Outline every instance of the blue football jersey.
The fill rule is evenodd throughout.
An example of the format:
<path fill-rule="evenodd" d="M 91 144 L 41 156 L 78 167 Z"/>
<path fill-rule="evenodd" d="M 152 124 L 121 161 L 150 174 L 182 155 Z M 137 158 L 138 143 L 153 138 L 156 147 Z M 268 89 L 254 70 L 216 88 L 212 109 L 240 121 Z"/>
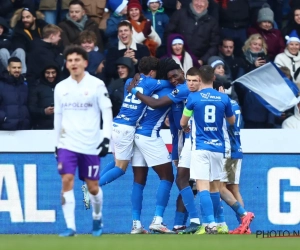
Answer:
<path fill-rule="evenodd" d="M 235 116 L 235 124 L 233 125 L 229 125 L 231 124 L 227 123 L 229 137 L 230 141 L 231 151 L 231 158 L 234 159 L 241 159 L 243 158 L 243 154 L 241 146 L 240 135 L 241 112 L 240 108 L 237 102 L 233 100 L 231 100 L 232 110 Z"/>
<path fill-rule="evenodd" d="M 211 88 L 206 88 L 198 92 L 194 92 L 189 94 L 186 105 L 186 110 L 193 111 L 195 126 L 195 131 L 196 135 L 195 142 L 195 146 L 196 150 L 208 150 L 208 151 L 224 153 L 225 151 L 225 145 L 222 127 L 223 127 L 223 120 L 224 116 L 229 117 L 233 116 L 232 109 L 229 97 L 225 94 L 219 92 Z"/>
<path fill-rule="evenodd" d="M 124 89 L 124 100 L 121 108 L 119 114 L 112 120 L 116 123 L 132 126 L 136 126 L 138 121 L 139 121 L 144 113 L 146 108 L 146 104 L 145 104 L 134 95 L 126 91 L 127 85 L 128 87 L 132 79 L 131 78 L 126 81 Z M 135 88 L 141 93 L 147 96 L 151 96 L 154 92 L 162 89 L 168 87 L 168 88 L 172 86 L 169 81 L 163 80 L 157 80 L 147 76 L 141 74 L 139 83 Z"/>
<path fill-rule="evenodd" d="M 164 121 L 171 108 L 171 106 L 166 106 L 156 109 L 150 108 L 152 107 L 147 107 L 146 111 L 140 121 L 136 129 L 136 134 L 139 134 L 150 137 L 160 137 L 159 132 Z M 152 96 L 154 98 L 158 99 L 162 97 L 167 95 L 173 89 L 169 88 L 165 88 L 163 89 L 155 92 Z"/>

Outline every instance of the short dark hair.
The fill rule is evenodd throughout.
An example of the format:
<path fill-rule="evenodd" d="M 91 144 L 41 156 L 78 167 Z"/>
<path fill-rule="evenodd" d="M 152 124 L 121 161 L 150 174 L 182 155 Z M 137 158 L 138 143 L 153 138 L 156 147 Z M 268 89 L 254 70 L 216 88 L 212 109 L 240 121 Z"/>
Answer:
<path fill-rule="evenodd" d="M 85 42 L 93 42 L 96 46 L 97 42 L 97 37 L 94 31 L 90 30 L 86 30 L 82 31 L 79 35 L 79 40 L 81 44 Z"/>
<path fill-rule="evenodd" d="M 83 2 L 79 0 L 72 0 L 71 2 L 70 0 L 69 7 L 72 5 L 80 5 L 84 10 L 85 8 L 85 6 Z"/>
<path fill-rule="evenodd" d="M 148 57 L 144 57 L 140 60 L 138 68 L 140 73 L 147 75 L 149 74 L 151 70 L 158 70 L 159 59 L 155 58 L 156 57 L 146 56 Z"/>
<path fill-rule="evenodd" d="M 117 31 L 120 27 L 125 26 L 130 28 L 131 31 L 132 29 L 132 24 L 128 21 L 124 20 L 120 22 L 119 23 L 117 27 Z"/>
<path fill-rule="evenodd" d="M 223 46 L 224 41 L 230 41 L 234 43 L 234 39 L 229 37 L 225 37 L 221 39 L 220 42 L 220 46 Z"/>
<path fill-rule="evenodd" d="M 22 63 L 20 59 L 17 57 L 10 57 L 8 60 L 8 64 L 10 64 L 12 62 L 17 62 Z"/>
<path fill-rule="evenodd" d="M 214 69 L 209 65 L 205 65 L 203 66 L 199 69 L 199 70 L 201 81 L 205 84 L 212 84 L 214 79 Z"/>
<path fill-rule="evenodd" d="M 198 68 L 196 67 L 191 67 L 186 73 L 186 75 L 195 76 L 200 76 L 200 72 Z"/>
<path fill-rule="evenodd" d="M 64 51 L 64 58 L 67 59 L 68 55 L 75 53 L 80 55 L 82 56 L 84 60 L 88 60 L 88 54 L 81 46 L 77 45 L 70 45 L 66 47 Z"/>

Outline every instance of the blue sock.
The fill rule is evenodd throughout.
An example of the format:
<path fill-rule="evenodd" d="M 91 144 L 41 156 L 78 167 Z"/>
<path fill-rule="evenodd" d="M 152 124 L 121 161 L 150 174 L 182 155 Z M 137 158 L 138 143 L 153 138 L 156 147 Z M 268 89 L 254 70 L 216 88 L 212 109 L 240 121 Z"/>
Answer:
<path fill-rule="evenodd" d="M 240 224 L 242 223 L 241 218 L 236 212 L 236 217 L 238 221 L 239 225 Z"/>
<path fill-rule="evenodd" d="M 188 212 L 191 219 L 194 218 L 199 218 L 198 213 L 195 206 L 194 201 L 194 196 L 192 190 L 190 186 L 187 186 L 187 187 L 181 190 L 180 193 L 182 197 L 183 202 Z"/>
<path fill-rule="evenodd" d="M 163 217 L 164 212 L 169 200 L 171 187 L 172 187 L 172 183 L 168 181 L 164 180 L 161 180 L 157 191 L 156 198 L 156 203 L 155 216 L 158 216 Z"/>
<path fill-rule="evenodd" d="M 219 208 L 216 215 L 215 214 L 216 223 L 221 223 L 225 222 L 225 219 L 224 212 L 222 199 L 219 204 Z"/>
<path fill-rule="evenodd" d="M 184 225 L 185 225 L 184 221 L 185 213 L 180 212 L 176 211 L 174 221 L 174 226 L 181 225 L 179 226 Z"/>
<path fill-rule="evenodd" d="M 115 162 L 113 161 L 111 162 L 110 162 L 104 166 L 106 167 L 103 168 L 103 170 L 101 170 L 100 175 L 101 177 L 103 175 L 111 169 L 115 167 Z"/>
<path fill-rule="evenodd" d="M 198 193 L 200 200 L 200 206 L 202 206 L 204 216 L 206 217 L 207 223 L 215 222 L 214 215 L 213 203 L 212 202 L 209 191 L 207 190 L 203 190 L 205 191 L 198 192 Z"/>
<path fill-rule="evenodd" d="M 235 211 L 237 215 L 241 217 L 244 216 L 244 213 L 245 215 L 246 211 L 241 205 L 238 201 L 232 205 L 231 208 Z"/>
<path fill-rule="evenodd" d="M 200 203 L 201 217 L 201 223 L 208 224 L 208 220 L 204 213 L 202 203 L 201 205 L 201 201 Z"/>
<path fill-rule="evenodd" d="M 219 219 L 220 220 L 224 220 L 217 223 L 226 222 L 225 221 L 224 215 L 223 213 L 223 209 L 220 210 L 221 205 L 220 194 L 219 192 L 213 192 L 215 193 L 210 193 L 210 196 L 213 204 L 214 212 L 214 216 L 216 220 L 216 223 L 218 219 L 218 215 L 219 212 L 222 213 L 220 218 Z M 223 219 L 222 217 L 223 215 Z"/>
<path fill-rule="evenodd" d="M 102 176 L 100 178 L 100 186 L 106 185 L 107 184 L 113 181 L 121 176 L 125 174 L 125 171 L 118 167 L 115 167 L 113 168 L 108 171 Z"/>
<path fill-rule="evenodd" d="M 145 186 L 135 182 L 133 184 L 131 197 L 132 207 L 132 219 L 135 220 L 140 220 L 141 213 L 142 207 L 143 195 L 143 191 Z"/>
<path fill-rule="evenodd" d="M 187 210 L 184 214 L 183 226 L 184 224 L 185 226 L 189 217 L 189 214 Z"/>

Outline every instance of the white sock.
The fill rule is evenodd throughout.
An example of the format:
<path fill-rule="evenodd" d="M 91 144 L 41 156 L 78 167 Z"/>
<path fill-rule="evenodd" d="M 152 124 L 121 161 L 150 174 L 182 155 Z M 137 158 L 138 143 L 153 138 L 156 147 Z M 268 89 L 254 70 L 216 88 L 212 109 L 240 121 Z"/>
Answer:
<path fill-rule="evenodd" d="M 75 231 L 76 231 L 75 220 L 75 202 L 74 191 L 72 190 L 66 192 L 64 192 L 63 195 L 65 202 L 62 206 L 63 213 L 67 227 L 72 229 Z"/>
<path fill-rule="evenodd" d="M 133 220 L 133 227 L 136 226 L 136 228 L 141 228 L 142 226 L 140 221 L 139 220 L 135 220 L 134 222 Z"/>
<path fill-rule="evenodd" d="M 99 186 L 99 189 L 98 194 L 94 195 L 93 195 L 90 193 L 89 193 L 93 211 L 93 215 L 92 215 L 94 220 L 100 220 L 102 216 L 102 211 L 103 197 L 103 193 L 101 188 Z"/>
<path fill-rule="evenodd" d="M 216 227 L 218 225 L 214 222 L 210 222 L 212 223 L 209 223 L 208 227 L 211 228 Z"/>
<path fill-rule="evenodd" d="M 226 222 L 221 222 L 223 223 L 219 223 L 216 225 L 221 226 L 225 226 L 226 224 Z"/>
<path fill-rule="evenodd" d="M 198 218 L 191 218 L 190 220 L 191 224 L 193 222 L 197 224 L 200 224 L 200 219 Z"/>
<path fill-rule="evenodd" d="M 164 219 L 160 216 L 154 216 L 153 224 L 162 224 L 163 220 Z"/>

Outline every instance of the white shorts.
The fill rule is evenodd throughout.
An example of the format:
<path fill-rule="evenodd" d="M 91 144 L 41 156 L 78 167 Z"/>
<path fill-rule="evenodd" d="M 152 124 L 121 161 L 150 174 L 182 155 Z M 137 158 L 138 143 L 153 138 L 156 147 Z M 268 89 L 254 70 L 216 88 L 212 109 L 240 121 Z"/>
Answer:
<path fill-rule="evenodd" d="M 115 154 L 115 158 L 118 160 L 130 160 L 132 156 L 133 150 L 135 127 L 116 123 L 113 123 L 112 135 L 112 139 L 114 144 L 113 146 L 113 150 Z"/>
<path fill-rule="evenodd" d="M 191 139 L 189 138 L 185 140 L 183 149 L 182 150 L 179 159 L 178 167 L 189 168 L 190 168 L 191 156 L 191 147 L 192 147 L 191 143 Z"/>
<path fill-rule="evenodd" d="M 221 182 L 225 182 L 228 184 L 239 184 L 240 178 L 241 169 L 242 163 L 242 159 L 232 159 L 228 158 L 230 159 L 224 159 L 223 172 L 222 170 Z"/>
<path fill-rule="evenodd" d="M 190 178 L 197 180 L 207 180 L 209 181 L 220 180 L 223 167 L 223 158 L 224 154 L 223 153 L 213 152 L 205 150 L 193 150 L 191 154 L 191 159 Z"/>
<path fill-rule="evenodd" d="M 132 162 L 131 160 L 132 166 L 147 166 L 151 167 L 161 165 L 166 163 L 171 162 L 171 157 L 164 142 L 162 138 L 158 137 L 148 137 L 143 135 L 137 134 L 135 134 L 135 138 L 134 142 L 135 142 L 133 153 Z"/>

